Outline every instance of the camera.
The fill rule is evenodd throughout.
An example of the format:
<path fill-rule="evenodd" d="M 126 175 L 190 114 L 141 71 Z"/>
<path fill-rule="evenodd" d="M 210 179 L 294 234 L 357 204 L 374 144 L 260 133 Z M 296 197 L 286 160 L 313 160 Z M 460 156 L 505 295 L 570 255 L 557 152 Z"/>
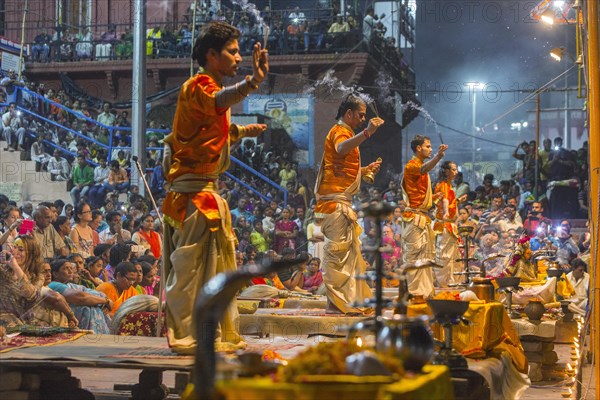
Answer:
<path fill-rule="evenodd" d="M 1 251 L 3 252 L 0 252 L 0 264 L 4 264 L 10 261 L 11 257 L 11 253 L 5 251 Z"/>

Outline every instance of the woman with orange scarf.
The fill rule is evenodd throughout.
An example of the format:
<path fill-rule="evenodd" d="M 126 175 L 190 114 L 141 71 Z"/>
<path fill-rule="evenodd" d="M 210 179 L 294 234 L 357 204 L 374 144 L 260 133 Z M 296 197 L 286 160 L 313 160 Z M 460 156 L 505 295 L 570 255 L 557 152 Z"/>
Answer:
<path fill-rule="evenodd" d="M 151 252 L 154 257 L 158 259 L 161 258 L 162 250 L 162 236 L 154 230 L 154 217 L 150 214 L 145 214 L 140 220 L 139 230 L 132 235 L 132 240 Z"/>

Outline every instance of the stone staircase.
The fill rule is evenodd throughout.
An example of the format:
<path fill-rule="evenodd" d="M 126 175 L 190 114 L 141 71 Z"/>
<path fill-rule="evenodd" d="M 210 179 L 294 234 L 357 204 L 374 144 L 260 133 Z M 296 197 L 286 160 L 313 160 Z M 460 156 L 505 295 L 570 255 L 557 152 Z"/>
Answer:
<path fill-rule="evenodd" d="M 24 202 L 28 201 L 36 204 L 43 201 L 54 201 L 61 198 L 65 203 L 71 203 L 70 193 L 67 190 L 67 182 L 57 182 L 51 181 L 50 174 L 46 172 L 35 172 L 35 161 L 25 161 L 21 160 L 21 152 L 17 151 L 11 152 L 4 150 L 6 143 L 2 141 L 0 144 L 0 193 L 7 195 L 10 199 L 15 201 L 20 205 Z"/>

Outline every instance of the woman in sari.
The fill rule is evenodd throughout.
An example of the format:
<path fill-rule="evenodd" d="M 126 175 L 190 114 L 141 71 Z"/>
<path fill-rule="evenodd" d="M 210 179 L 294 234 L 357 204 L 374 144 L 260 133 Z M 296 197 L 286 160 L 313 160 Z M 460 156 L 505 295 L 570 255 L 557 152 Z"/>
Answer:
<path fill-rule="evenodd" d="M 310 260 L 307 270 L 304 274 L 304 278 L 303 289 L 315 294 L 323 283 L 323 278 L 322 273 L 320 269 L 321 260 L 315 257 Z"/>
<path fill-rule="evenodd" d="M 274 249 L 276 253 L 281 254 L 284 248 L 288 247 L 295 250 L 295 240 L 298 234 L 298 227 L 296 223 L 290 219 L 290 212 L 287 208 L 282 211 L 282 218 L 276 222 L 275 227 L 275 236 Z"/>
<path fill-rule="evenodd" d="M 91 330 L 97 333 L 110 333 L 109 326 L 110 320 L 106 315 L 110 310 L 113 302 L 102 293 L 85 287 L 72 282 L 75 275 L 76 264 L 67 259 L 59 259 L 51 264 L 52 278 L 54 279 L 48 285 L 48 287 L 64 296 L 79 321 L 78 326 L 81 329 Z"/>
<path fill-rule="evenodd" d="M 103 283 L 97 287 L 97 291 L 104 293 L 113 303 L 112 308 L 109 313 L 111 317 L 113 316 L 118 309 L 126 300 L 139 294 L 133 285 L 138 278 L 136 266 L 130 262 L 120 262 L 115 269 L 114 279 L 112 281 Z"/>
<path fill-rule="evenodd" d="M 151 264 L 145 261 L 140 261 L 138 260 L 143 272 L 143 277 L 140 285 L 145 291 L 149 295 L 153 295 L 157 296 L 156 292 L 158 288 L 157 281 L 157 268 Z"/>
<path fill-rule="evenodd" d="M 160 259 L 162 252 L 162 240 L 161 235 L 154 230 L 154 217 L 148 213 L 142 216 L 139 229 L 132 236 L 132 240 L 139 245 L 143 246 L 146 250 L 150 250 L 150 252 L 155 258 Z"/>

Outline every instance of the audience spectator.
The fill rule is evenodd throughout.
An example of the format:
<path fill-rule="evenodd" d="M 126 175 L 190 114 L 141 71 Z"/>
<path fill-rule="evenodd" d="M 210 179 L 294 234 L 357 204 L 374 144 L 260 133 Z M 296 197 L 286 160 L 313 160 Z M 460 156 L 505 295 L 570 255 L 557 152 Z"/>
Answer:
<path fill-rule="evenodd" d="M 76 274 L 73 263 L 66 259 L 59 259 L 51 264 L 52 276 L 52 281 L 48 285 L 49 288 L 65 297 L 76 317 L 78 321 L 78 326 L 80 329 L 91 330 L 95 333 L 102 334 L 110 334 L 108 326 L 110 320 L 106 315 L 110 310 L 112 306 L 112 301 L 103 294 L 92 289 L 87 288 L 81 285 L 73 283 L 74 278 Z"/>
<path fill-rule="evenodd" d="M 587 309 L 589 294 L 590 276 L 587 272 L 587 266 L 585 262 L 578 258 L 577 258 L 572 261 L 572 270 L 566 276 L 567 280 L 571 283 L 575 291 L 575 297 L 574 295 L 575 302 L 569 305 L 569 309 L 583 315 Z"/>
<path fill-rule="evenodd" d="M 286 208 L 282 212 L 281 219 L 275 223 L 275 232 L 274 249 L 276 253 L 281 254 L 285 247 L 286 248 L 295 249 L 295 241 L 298 235 L 298 227 L 296 223 L 290 219 L 291 212 Z"/>
<path fill-rule="evenodd" d="M 138 274 L 136 266 L 130 262 L 124 261 L 117 265 L 114 272 L 114 278 L 109 282 L 105 282 L 99 285 L 96 290 L 105 294 L 107 298 L 111 300 L 113 304 L 109 312 L 112 317 L 118 309 L 126 300 L 139 294 L 135 288 L 134 284 L 138 278 Z"/>
<path fill-rule="evenodd" d="M 94 255 L 94 239 L 93 230 L 89 224 L 93 221 L 91 206 L 87 203 L 82 201 L 76 205 L 74 212 L 74 220 L 75 224 L 70 234 L 71 239 L 75 245 L 75 252 L 82 255 L 85 258 Z"/>
<path fill-rule="evenodd" d="M 4 149 L 12 152 L 16 150 L 24 151 L 23 147 L 25 136 L 25 127 L 21 115 L 21 111 L 17 110 L 16 103 L 12 102 L 9 106 L 8 111 L 2 115 L 3 133 L 5 139 L 8 147 Z"/>
<path fill-rule="evenodd" d="M 154 230 L 154 217 L 150 214 L 145 214 L 140 221 L 139 229 L 132 235 L 132 240 L 142 247 L 157 259 L 160 259 L 162 252 L 162 236 Z"/>
<path fill-rule="evenodd" d="M 76 41 L 75 48 L 75 55 L 77 60 L 86 59 L 91 59 L 92 55 L 93 45 L 93 35 L 90 27 L 86 27 L 82 32 L 77 33 L 75 37 Z"/>
<path fill-rule="evenodd" d="M 33 60 L 37 62 L 47 63 L 49 60 L 50 45 L 52 38 L 44 28 L 34 39 L 34 43 L 32 47 L 32 52 Z"/>
<path fill-rule="evenodd" d="M 73 187 L 70 192 L 72 203 L 76 205 L 84 197 L 86 197 L 87 193 L 94 182 L 94 171 L 82 154 L 77 157 L 77 165 L 73 168 L 72 179 Z"/>
<path fill-rule="evenodd" d="M 63 252 L 63 256 L 67 257 L 76 252 L 76 247 L 73 241 L 70 236 L 71 230 L 71 222 L 69 217 L 60 214 L 52 224 L 59 237 L 65 242 L 66 252 Z"/>
<path fill-rule="evenodd" d="M 65 181 L 69 179 L 71 175 L 71 167 L 69 163 L 66 159 L 62 157 L 60 149 L 56 148 L 53 154 L 48 163 L 47 168 L 51 175 L 51 179 L 54 181 Z"/>
<path fill-rule="evenodd" d="M 52 212 L 48 207 L 40 205 L 33 214 L 33 218 L 36 224 L 36 226 L 33 231 L 33 236 L 37 242 L 41 247 L 41 256 L 45 259 L 60 256 L 64 257 L 68 255 L 69 251 L 65 243 L 52 224 Z"/>
<path fill-rule="evenodd" d="M 100 113 L 99 114 L 97 118 L 97 122 L 106 126 L 113 126 L 116 119 L 116 117 L 111 111 L 111 107 L 110 103 L 106 102 L 104 104 L 103 102 L 102 112 Z"/>
<path fill-rule="evenodd" d="M 96 45 L 95 49 L 95 57 L 97 61 L 107 61 L 113 58 L 112 51 L 113 44 L 117 42 L 116 28 L 114 24 L 110 24 L 107 31 L 102 33 Z"/>

